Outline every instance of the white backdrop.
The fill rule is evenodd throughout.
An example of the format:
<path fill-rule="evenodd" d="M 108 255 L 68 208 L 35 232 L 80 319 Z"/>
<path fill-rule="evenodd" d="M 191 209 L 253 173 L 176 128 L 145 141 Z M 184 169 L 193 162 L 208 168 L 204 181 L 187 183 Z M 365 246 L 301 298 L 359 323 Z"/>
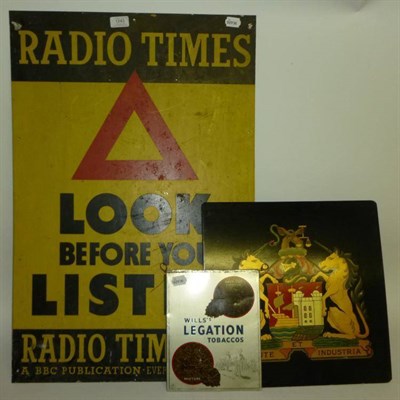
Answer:
<path fill-rule="evenodd" d="M 257 15 L 256 128 L 256 199 L 260 201 L 281 200 L 342 200 L 371 199 L 378 203 L 385 270 L 392 355 L 393 379 L 391 383 L 287 388 L 266 388 L 259 392 L 240 393 L 226 392 L 189 394 L 192 399 L 273 399 L 400 399 L 399 356 L 399 278 L 400 258 L 399 254 L 400 114 L 400 86 L 399 82 L 400 60 L 400 4 L 398 0 L 261 0 L 257 1 L 233 0 L 196 1 L 74 0 L 65 1 L 3 0 L 1 4 L 1 72 L 0 99 L 1 103 L 0 186 L 1 236 L 0 247 L 0 399 L 5 399 L 160 399 L 186 399 L 188 394 L 165 393 L 165 383 L 135 383 L 11 384 L 12 208 L 12 140 L 8 10 L 111 11 L 131 12 L 243 14 Z"/>

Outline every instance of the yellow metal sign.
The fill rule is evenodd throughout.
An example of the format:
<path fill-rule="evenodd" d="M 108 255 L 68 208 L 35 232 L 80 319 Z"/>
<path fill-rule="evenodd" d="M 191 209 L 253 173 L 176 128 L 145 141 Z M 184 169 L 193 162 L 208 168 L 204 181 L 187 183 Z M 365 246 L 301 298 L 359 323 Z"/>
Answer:
<path fill-rule="evenodd" d="M 165 376 L 165 301 L 164 280 L 166 268 L 202 268 L 201 205 L 207 201 L 254 201 L 254 79 L 255 17 L 241 17 L 239 26 L 232 27 L 224 16 L 203 16 L 126 14 L 117 18 L 108 14 L 12 12 L 11 39 L 12 46 L 14 161 L 14 224 L 13 381 L 138 380 L 162 380 Z"/>

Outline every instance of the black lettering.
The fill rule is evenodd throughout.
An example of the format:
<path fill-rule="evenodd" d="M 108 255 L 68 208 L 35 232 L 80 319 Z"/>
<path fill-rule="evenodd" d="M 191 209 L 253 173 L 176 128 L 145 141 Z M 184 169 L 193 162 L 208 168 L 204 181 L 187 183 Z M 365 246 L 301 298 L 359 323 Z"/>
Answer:
<path fill-rule="evenodd" d="M 57 301 L 47 301 L 47 275 L 43 274 L 36 274 L 32 276 L 32 315 L 57 315 Z"/>
<path fill-rule="evenodd" d="M 90 265 L 96 265 L 96 258 L 100 255 L 100 251 L 98 250 L 100 246 L 100 243 L 96 242 L 92 242 L 91 244 L 90 242 Z"/>
<path fill-rule="evenodd" d="M 101 194 L 94 197 L 89 203 L 86 210 L 86 218 L 92 229 L 101 234 L 111 234 L 120 230 L 126 222 L 127 216 L 127 212 L 125 204 L 118 196 L 107 193 Z M 114 213 L 113 217 L 109 221 L 105 221 L 99 216 L 100 211 L 103 207 L 111 207 Z"/>
<path fill-rule="evenodd" d="M 66 274 L 65 277 L 65 298 L 64 311 L 65 315 L 79 315 L 79 275 L 75 274 Z"/>
<path fill-rule="evenodd" d="M 75 248 L 73 244 L 68 242 L 61 242 L 59 246 L 59 261 L 60 265 L 72 265 L 75 261 L 75 257 L 74 252 Z"/>
<path fill-rule="evenodd" d="M 163 243 L 159 242 L 161 243 L 158 243 L 163 259 L 163 264 L 168 265 L 169 265 L 169 261 L 171 252 L 174 244 L 173 242 L 168 242 L 167 244 Z"/>
<path fill-rule="evenodd" d="M 188 243 L 184 242 L 176 245 L 173 249 L 172 255 L 174 260 L 178 265 L 185 266 L 189 265 L 194 261 L 195 257 L 195 253 L 194 248 Z M 182 256 L 182 254 L 185 254 L 186 252 L 186 256 Z"/>
<path fill-rule="evenodd" d="M 116 293 L 111 289 L 107 288 L 106 285 L 116 287 L 117 285 L 117 279 L 115 275 L 109 274 L 101 274 L 94 276 L 90 283 L 90 291 L 93 296 L 99 300 L 100 300 L 104 303 L 100 304 L 96 303 L 90 300 L 89 305 L 89 311 L 94 314 L 99 315 L 109 315 L 113 313 L 117 310 L 119 303 L 118 297 Z"/>
<path fill-rule="evenodd" d="M 132 315 L 146 315 L 146 289 L 154 287 L 154 275 L 125 275 L 125 288 L 132 288 Z"/>
<path fill-rule="evenodd" d="M 118 244 L 114 243 L 107 243 L 102 247 L 100 252 L 102 261 L 106 263 L 108 265 L 117 265 L 121 260 L 123 256 L 123 252 L 121 248 Z M 115 251 L 115 257 L 113 258 L 110 257 L 110 253 L 109 249 Z"/>
<path fill-rule="evenodd" d="M 77 242 L 76 245 L 76 265 L 86 265 L 86 258 L 87 254 L 86 247 L 86 243 L 84 242 Z"/>
<path fill-rule="evenodd" d="M 84 234 L 84 220 L 74 220 L 74 194 L 68 193 L 60 193 L 60 234 Z"/>
<path fill-rule="evenodd" d="M 151 244 L 148 242 L 142 242 L 144 243 L 140 243 L 140 265 L 150 265 L 150 258 L 149 260 L 150 254 L 150 248 Z"/>

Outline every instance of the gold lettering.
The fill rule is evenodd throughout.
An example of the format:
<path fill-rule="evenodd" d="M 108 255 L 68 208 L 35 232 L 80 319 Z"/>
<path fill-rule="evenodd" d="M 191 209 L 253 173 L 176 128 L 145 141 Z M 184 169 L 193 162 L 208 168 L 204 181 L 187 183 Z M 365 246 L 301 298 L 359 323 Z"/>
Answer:
<path fill-rule="evenodd" d="M 103 336 L 99 334 L 95 334 L 90 337 L 90 338 L 88 342 L 88 354 L 90 359 L 94 362 L 98 362 L 102 360 L 104 358 L 106 350 L 106 344 Z M 100 351 L 98 356 L 95 356 L 94 351 L 94 343 L 97 339 L 100 345 Z"/>
<path fill-rule="evenodd" d="M 233 62 L 233 66 L 242 68 L 246 67 L 250 64 L 251 60 L 251 56 L 249 52 L 246 48 L 242 47 L 240 42 L 243 40 L 248 44 L 250 44 L 250 35 L 246 35 L 242 34 L 238 35 L 234 38 L 233 45 L 236 51 L 243 56 L 243 61 L 241 62 L 236 58 L 234 58 Z"/>
<path fill-rule="evenodd" d="M 134 335 L 132 334 L 116 334 L 116 340 L 117 342 L 121 341 L 121 355 L 120 362 L 129 362 L 129 359 L 127 353 L 127 345 L 128 341 L 131 342 L 133 341 Z"/>
<path fill-rule="evenodd" d="M 177 36 L 177 34 L 175 33 L 166 33 L 166 36 L 168 40 L 168 58 L 166 64 L 166 66 L 170 67 L 177 66 L 177 62 L 174 59 L 175 48 L 175 44 L 174 41 Z"/>
<path fill-rule="evenodd" d="M 127 65 L 132 56 L 132 42 L 128 34 L 118 31 L 114 32 L 108 37 L 106 31 L 87 32 L 83 31 L 71 31 L 67 32 L 52 30 L 44 32 L 44 44 L 39 47 L 40 36 L 30 30 L 20 30 L 18 33 L 20 37 L 20 64 L 40 64 L 47 65 L 51 63 L 62 65 L 82 65 L 90 63 L 101 66 L 111 63 L 117 66 Z M 235 36 L 225 33 L 200 33 L 194 34 L 187 32 L 141 32 L 141 43 L 147 48 L 147 66 L 156 67 L 162 63 L 167 67 L 232 67 L 246 68 L 251 62 L 251 53 L 248 48 L 251 43 L 251 34 L 240 34 Z M 63 34 L 69 35 L 70 41 L 62 36 Z M 44 49 L 42 54 L 38 54 L 38 48 Z M 69 55 L 68 60 L 65 55 Z"/>
<path fill-rule="evenodd" d="M 164 41 L 162 33 L 150 32 L 143 32 L 141 36 L 141 42 L 142 44 L 146 44 L 146 39 L 149 39 L 149 44 L 148 48 L 149 50 L 149 54 L 147 64 L 147 66 L 158 66 L 158 63 L 156 59 L 156 52 L 157 38 L 159 42 L 162 45 Z"/>
<path fill-rule="evenodd" d="M 54 344 L 54 339 L 55 335 L 53 334 L 43 334 L 42 337 L 43 340 L 41 346 L 41 351 L 40 356 L 38 360 L 38 362 L 56 362 L 57 360 L 55 353 Z M 49 357 L 46 361 L 46 355 L 49 355 Z"/>
<path fill-rule="evenodd" d="M 60 345 L 59 343 L 60 349 L 59 362 L 68 362 L 72 360 L 75 354 L 75 350 L 76 348 L 74 339 L 71 335 L 67 334 L 61 334 L 59 335 Z M 70 351 L 68 355 L 66 355 L 67 343 L 68 341 Z"/>
<path fill-rule="evenodd" d="M 22 367 L 20 375 L 23 376 L 28 375 L 26 376 L 30 376 L 30 371 L 29 373 L 28 367 Z"/>
<path fill-rule="evenodd" d="M 149 334 L 147 335 L 149 343 L 148 348 L 148 358 L 145 360 L 148 362 L 159 362 L 161 361 L 161 357 L 163 353 L 163 349 L 165 345 L 165 334 L 163 334 L 161 338 L 161 342 L 158 341 L 158 337 L 157 334 Z M 163 357 L 162 362 L 163 362 L 167 361 Z M 155 354 L 156 358 L 154 358 L 153 351 L 153 349 Z"/>
<path fill-rule="evenodd" d="M 196 36 L 196 41 L 194 45 L 190 33 L 182 33 L 179 35 L 182 40 L 182 59 L 179 65 L 185 67 L 189 65 L 186 59 L 186 53 L 188 53 L 190 61 L 191 66 L 194 66 L 200 49 L 200 61 L 197 66 L 204 67 L 210 66 L 207 60 L 207 41 L 209 34 L 201 33 Z"/>
<path fill-rule="evenodd" d="M 143 353 L 143 340 L 144 334 L 137 334 L 135 335 L 137 342 L 137 351 L 136 355 L 135 362 L 144 362 Z"/>
<path fill-rule="evenodd" d="M 34 51 L 38 44 L 38 38 L 36 34 L 32 31 L 20 30 L 18 33 L 20 37 L 20 55 L 19 64 L 29 64 L 30 61 L 33 64 L 39 64 L 39 62 L 35 55 Z M 27 41 L 28 36 L 31 41 L 28 45 Z"/>
<path fill-rule="evenodd" d="M 229 59 L 224 62 L 220 60 L 222 55 L 227 53 L 227 49 L 226 47 L 222 47 L 222 43 L 221 43 L 224 39 L 228 44 L 230 41 L 230 35 L 228 34 L 213 34 L 212 37 L 214 40 L 214 60 L 212 64 L 213 67 L 229 67 L 230 65 L 230 61 Z"/>
<path fill-rule="evenodd" d="M 60 38 L 62 31 L 45 31 L 47 38 L 44 52 L 41 60 L 41 64 L 45 64 L 45 65 L 49 64 L 49 56 L 53 55 L 57 57 L 57 64 L 62 65 L 68 64 L 64 55 Z"/>
<path fill-rule="evenodd" d="M 38 360 L 37 359 L 34 354 L 34 349 L 37 345 L 37 341 L 35 336 L 31 334 L 24 334 L 22 335 L 23 347 L 23 356 L 21 360 L 21 362 L 35 362 Z"/>
<path fill-rule="evenodd" d="M 84 349 L 86 337 L 86 334 L 78 334 L 77 336 L 79 344 L 78 345 L 79 353 L 76 362 L 85 362 L 86 360 L 84 353 Z"/>
<path fill-rule="evenodd" d="M 132 46 L 128 35 L 123 32 L 113 32 L 115 33 L 111 34 L 108 40 L 107 45 L 107 53 L 110 60 L 113 64 L 119 66 L 123 65 L 127 63 L 131 56 L 132 50 Z M 114 43 L 117 37 L 123 38 L 122 39 L 124 43 L 124 55 L 122 59 L 121 60 L 117 60 L 115 56 L 114 49 Z"/>
<path fill-rule="evenodd" d="M 69 63 L 73 65 L 82 65 L 87 63 L 90 59 L 93 53 L 93 45 L 90 37 L 87 33 L 79 31 L 70 31 L 71 41 L 71 59 Z M 85 53 L 83 58 L 79 59 L 78 50 L 78 38 L 82 38 L 85 44 Z"/>
<path fill-rule="evenodd" d="M 94 63 L 96 65 L 106 65 L 106 61 L 104 59 L 104 53 L 103 49 L 104 43 L 104 38 L 106 34 L 105 32 L 100 31 L 96 32 L 93 33 L 96 37 L 96 50 L 97 48 L 96 55 L 96 59 Z"/>

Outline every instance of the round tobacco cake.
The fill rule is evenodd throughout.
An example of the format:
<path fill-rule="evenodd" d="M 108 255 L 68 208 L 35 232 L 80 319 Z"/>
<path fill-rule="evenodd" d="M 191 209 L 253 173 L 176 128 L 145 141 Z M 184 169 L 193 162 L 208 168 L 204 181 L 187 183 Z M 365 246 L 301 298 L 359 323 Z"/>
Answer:
<path fill-rule="evenodd" d="M 190 385 L 194 385 L 202 383 L 208 386 L 219 386 L 220 382 L 220 375 L 218 371 L 214 366 L 214 362 L 213 357 L 209 349 L 201 343 L 193 342 L 182 344 L 175 352 L 172 359 L 172 368 L 175 375 L 180 381 Z"/>

